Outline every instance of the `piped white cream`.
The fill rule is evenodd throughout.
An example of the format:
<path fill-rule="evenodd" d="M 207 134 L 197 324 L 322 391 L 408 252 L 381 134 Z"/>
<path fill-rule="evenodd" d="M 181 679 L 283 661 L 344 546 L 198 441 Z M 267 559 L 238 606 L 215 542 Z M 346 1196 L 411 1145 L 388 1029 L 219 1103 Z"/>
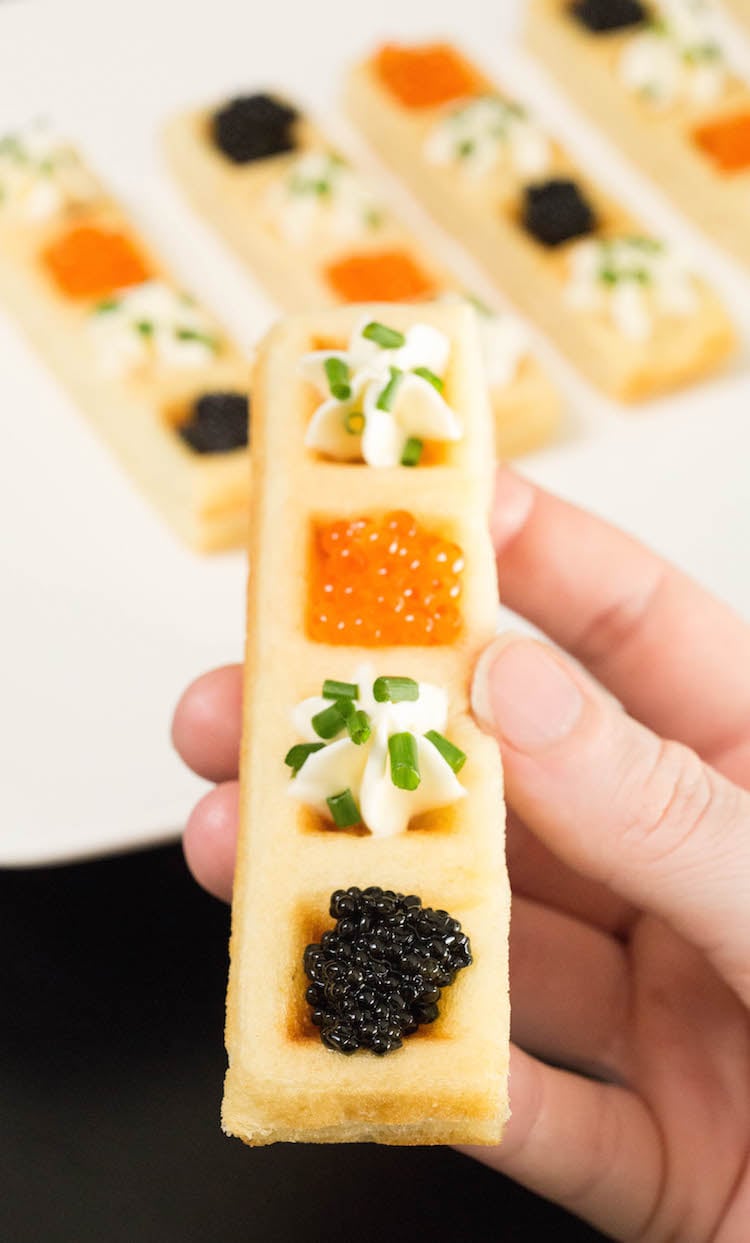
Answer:
<path fill-rule="evenodd" d="M 356 671 L 355 680 L 360 693 L 354 708 L 364 710 L 370 719 L 372 733 L 365 743 L 357 745 L 349 738 L 346 729 L 307 758 L 288 786 L 290 796 L 328 820 L 332 819 L 327 800 L 346 790 L 350 791 L 359 808 L 363 824 L 375 836 L 390 837 L 405 832 L 413 819 L 421 814 L 447 806 L 463 798 L 466 792 L 450 765 L 435 745 L 424 735 L 429 731 L 443 732 L 448 724 L 448 698 L 443 688 L 419 682 L 417 700 L 396 703 L 376 701 L 373 694 L 374 670 L 366 665 Z M 397 788 L 392 779 L 388 740 L 391 735 L 411 732 L 416 742 L 420 779 L 415 791 Z M 316 696 L 300 702 L 292 711 L 292 722 L 299 737 L 305 742 L 322 742 L 311 721 L 316 714 L 331 706 L 331 700 Z"/>
<path fill-rule="evenodd" d="M 715 9 L 703 0 L 657 0 L 655 17 L 648 29 L 634 34 L 623 49 L 619 69 L 621 79 L 626 86 L 657 107 L 667 107 L 681 100 L 699 104 L 713 103 L 720 98 L 726 85 L 728 64 L 721 28 L 717 22 Z"/>
<path fill-rule="evenodd" d="M 450 360 L 450 342 L 445 335 L 428 324 L 415 324 L 395 347 L 386 347 L 363 335 L 369 321 L 366 317 L 356 326 L 346 351 L 314 351 L 300 359 L 300 370 L 325 399 L 312 416 L 305 438 L 306 447 L 339 461 L 363 461 L 369 466 L 385 468 L 399 465 L 409 441 L 457 442 L 464 434 L 460 420 L 439 391 Z M 332 359 L 339 363 L 346 378 L 337 396 L 325 367 Z"/>
<path fill-rule="evenodd" d="M 648 238 L 633 237 L 583 241 L 572 247 L 569 255 L 570 275 L 566 296 L 569 305 L 576 309 L 606 315 L 623 336 L 635 342 L 646 342 L 653 334 L 657 318 L 664 315 L 687 316 L 695 312 L 698 305 L 698 294 L 694 275 L 683 259 L 664 243 Z"/>
<path fill-rule="evenodd" d="M 90 202 L 98 196 L 100 190 L 72 147 L 45 122 L 38 119 L 22 129 L 0 137 L 0 215 L 6 213 L 33 223 L 51 218 L 68 206 Z"/>
<path fill-rule="evenodd" d="M 432 163 L 457 168 L 470 179 L 480 179 L 505 162 L 522 178 L 542 177 L 549 169 L 551 152 L 549 139 L 521 105 L 495 96 L 486 96 L 450 109 L 431 131 L 425 145 L 425 157 Z"/>
<path fill-rule="evenodd" d="M 167 368 L 187 368 L 201 366 L 219 351 L 222 336 L 211 318 L 187 296 L 159 281 L 150 281 L 118 292 L 98 305 L 89 316 L 102 374 L 119 375 L 151 362 Z"/>
<path fill-rule="evenodd" d="M 270 226 L 291 245 L 300 247 L 332 239 L 353 240 L 381 225 L 385 212 L 358 175 L 345 160 L 336 153 L 325 151 L 308 151 L 298 156 L 285 168 L 284 175 L 270 187 L 266 199 L 267 214 Z"/>

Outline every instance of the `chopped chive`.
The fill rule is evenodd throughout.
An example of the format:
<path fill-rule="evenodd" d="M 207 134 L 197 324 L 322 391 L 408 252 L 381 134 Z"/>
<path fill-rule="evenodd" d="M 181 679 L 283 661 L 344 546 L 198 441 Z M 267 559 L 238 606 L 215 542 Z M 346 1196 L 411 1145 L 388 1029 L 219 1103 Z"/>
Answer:
<path fill-rule="evenodd" d="M 380 677 L 373 683 L 373 694 L 376 701 L 381 703 L 390 702 L 416 701 L 419 696 L 419 684 L 413 679 L 406 677 Z"/>
<path fill-rule="evenodd" d="M 183 327 L 184 328 L 177 328 L 175 334 L 178 340 L 185 342 L 196 342 L 204 345 L 212 350 L 217 349 L 217 344 L 216 339 L 207 333 L 195 329 Z"/>
<path fill-rule="evenodd" d="M 318 736 L 326 740 L 331 740 L 343 730 L 347 719 L 354 711 L 353 704 L 350 699 L 338 699 L 328 707 L 313 716 L 311 722 L 313 728 Z"/>
<path fill-rule="evenodd" d="M 346 431 L 352 435 L 359 435 L 363 432 L 365 424 L 365 415 L 361 412 L 356 412 L 352 411 L 345 416 L 344 423 Z"/>
<path fill-rule="evenodd" d="M 421 458 L 424 446 L 422 440 L 412 437 L 407 440 L 401 458 L 401 465 L 407 467 L 414 467 L 418 465 Z"/>
<path fill-rule="evenodd" d="M 292 776 L 296 776 L 305 763 L 309 756 L 323 748 L 325 744 L 322 742 L 318 743 L 313 743 L 297 744 L 288 751 L 284 763 L 292 769 Z"/>
<path fill-rule="evenodd" d="M 372 341 L 385 349 L 396 349 L 405 345 L 406 337 L 402 333 L 374 320 L 362 330 L 362 337 Z"/>
<path fill-rule="evenodd" d="M 326 801 L 336 826 L 340 828 L 351 827 L 361 823 L 361 814 L 359 809 L 350 789 L 345 790 L 334 796 L 328 797 Z"/>
<path fill-rule="evenodd" d="M 136 321 L 135 328 L 139 334 L 145 337 L 149 337 L 153 335 L 154 331 L 154 325 L 152 321 L 144 320 Z"/>
<path fill-rule="evenodd" d="M 349 366 L 341 359 L 334 357 L 328 357 L 324 363 L 324 367 L 330 390 L 332 395 L 339 400 L 343 401 L 351 397 L 351 387 L 349 383 L 350 373 Z"/>
<path fill-rule="evenodd" d="M 370 719 L 367 713 L 362 710 L 357 710 L 347 720 L 346 725 L 351 741 L 357 745 L 362 745 L 368 741 L 372 732 Z"/>
<path fill-rule="evenodd" d="M 329 679 L 325 679 L 322 690 L 322 697 L 326 699 L 336 700 L 341 699 L 359 699 L 359 687 L 355 684 Z"/>
<path fill-rule="evenodd" d="M 474 153 L 476 144 L 472 139 L 466 139 L 459 142 L 457 149 L 457 155 L 461 158 L 466 158 L 470 156 Z"/>
<path fill-rule="evenodd" d="M 405 732 L 391 735 L 388 742 L 391 770 L 391 778 L 393 783 L 397 788 L 409 791 L 417 790 L 421 780 L 420 774 L 416 739 L 412 733 Z"/>
<path fill-rule="evenodd" d="M 365 214 L 365 223 L 367 228 L 375 230 L 382 226 L 384 219 L 384 215 L 383 211 L 377 208 L 370 208 Z"/>
<path fill-rule="evenodd" d="M 420 366 L 415 368 L 413 372 L 416 375 L 424 379 L 429 383 L 441 394 L 444 389 L 444 381 L 435 373 L 428 368 Z"/>
<path fill-rule="evenodd" d="M 436 748 L 449 765 L 454 773 L 458 773 L 464 765 L 467 758 L 466 754 L 437 731 L 431 730 L 424 735 Z"/>
<path fill-rule="evenodd" d="M 376 404 L 377 409 L 388 412 L 392 410 L 395 400 L 396 394 L 404 374 L 400 369 L 392 366 L 390 369 L 390 379 L 385 387 L 381 392 Z"/>
<path fill-rule="evenodd" d="M 95 307 L 94 310 L 96 314 L 102 314 L 110 312 L 117 309 L 120 304 L 119 299 L 111 298 L 100 301 Z"/>

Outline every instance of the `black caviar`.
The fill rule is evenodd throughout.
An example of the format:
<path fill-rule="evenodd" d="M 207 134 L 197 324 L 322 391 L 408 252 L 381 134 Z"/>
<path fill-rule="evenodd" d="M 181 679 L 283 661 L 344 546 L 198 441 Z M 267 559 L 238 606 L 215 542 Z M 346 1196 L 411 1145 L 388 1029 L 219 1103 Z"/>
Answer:
<path fill-rule="evenodd" d="M 644 23 L 647 18 L 647 11 L 641 0 L 578 0 L 570 7 L 574 17 L 594 33 L 603 33 L 623 29 Z"/>
<path fill-rule="evenodd" d="M 596 214 L 575 181 L 564 179 L 553 179 L 526 187 L 523 211 L 523 225 L 538 241 L 547 246 L 554 247 L 572 239 L 592 233 L 597 226 Z"/>
<path fill-rule="evenodd" d="M 293 128 L 299 114 L 292 107 L 266 94 L 255 95 L 234 98 L 214 114 L 212 126 L 215 143 L 226 156 L 235 163 L 242 164 L 265 158 L 295 149 Z"/>
<path fill-rule="evenodd" d="M 179 433 L 185 442 L 196 452 L 201 454 L 222 453 L 246 446 L 249 438 L 249 401 L 247 395 L 239 392 L 214 392 L 204 394 L 194 402 L 189 420 L 179 426 Z"/>
<path fill-rule="evenodd" d="M 322 1042 L 329 1048 L 347 1055 L 366 1048 L 381 1056 L 401 1047 L 404 1037 L 436 1019 L 442 989 L 452 984 L 458 972 L 472 962 L 470 944 L 459 923 L 445 911 L 422 907 L 421 899 L 372 886 L 362 891 L 356 887 L 332 893 L 329 913 L 337 920 L 335 927 L 322 935 L 320 942 L 306 946 L 303 968 L 311 982 L 306 992 L 313 1024 L 319 1028 Z"/>

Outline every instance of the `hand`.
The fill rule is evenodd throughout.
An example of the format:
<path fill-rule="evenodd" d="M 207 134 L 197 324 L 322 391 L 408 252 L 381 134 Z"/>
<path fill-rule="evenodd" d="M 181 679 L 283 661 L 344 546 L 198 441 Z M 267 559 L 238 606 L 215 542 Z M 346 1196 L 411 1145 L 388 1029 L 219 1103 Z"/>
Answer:
<path fill-rule="evenodd" d="M 502 470 L 492 520 L 504 602 L 536 624 L 589 671 L 547 646 L 511 633 L 501 636 L 480 659 L 474 683 L 474 711 L 502 748 L 509 804 L 508 859 L 514 895 L 511 947 L 513 1026 L 510 1123 L 500 1149 L 473 1148 L 471 1154 L 575 1212 L 617 1239 L 643 1243 L 746 1243 L 750 1235 L 750 796 L 741 788 L 750 786 L 750 630 L 729 610 L 630 538 Z M 184 837 L 187 860 L 198 880 L 221 898 L 230 895 L 237 821 L 241 672 L 233 666 L 202 677 L 187 691 L 176 712 L 173 735 L 179 752 L 197 772 L 219 784 L 194 809 Z"/>

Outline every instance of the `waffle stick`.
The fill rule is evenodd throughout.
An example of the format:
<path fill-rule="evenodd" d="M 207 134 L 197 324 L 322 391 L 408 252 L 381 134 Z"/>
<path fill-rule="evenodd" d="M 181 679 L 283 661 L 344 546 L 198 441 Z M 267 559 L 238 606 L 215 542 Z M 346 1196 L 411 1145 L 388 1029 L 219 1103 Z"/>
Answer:
<path fill-rule="evenodd" d="M 370 298 L 392 301 L 428 299 L 446 292 L 462 292 L 455 274 L 439 263 L 390 206 L 384 204 L 363 172 L 343 161 L 323 130 L 298 112 L 293 132 L 294 150 L 238 165 L 224 155 L 212 138 L 212 110 L 199 109 L 176 116 L 166 129 L 164 145 L 168 163 L 195 208 L 216 229 L 270 296 L 286 312 L 302 312 Z M 517 456 L 539 447 L 553 436 L 560 421 L 560 397 L 545 371 L 527 347 L 501 377 L 491 381 L 491 396 L 496 422 L 498 456 Z M 303 194 L 288 194 L 285 189 L 305 159 L 315 155 L 339 161 L 356 194 L 351 213 L 359 218 L 340 227 L 319 229 L 313 216 L 304 220 L 307 236 L 291 239 L 284 232 L 285 211 L 294 225 Z M 390 293 L 363 286 L 382 285 L 384 271 L 397 259 L 403 267 Z M 339 282 L 353 279 L 352 260 L 356 255 L 363 264 L 358 276 L 360 291 Z M 337 171 L 334 165 L 327 194 L 321 196 L 324 212 L 335 190 Z"/>
<path fill-rule="evenodd" d="M 509 893 L 504 860 L 502 778 L 497 746 L 479 731 L 470 714 L 467 691 L 475 658 L 495 631 L 497 602 L 493 558 L 486 523 L 492 488 L 491 430 L 473 314 L 464 306 L 369 307 L 367 313 L 401 331 L 418 322 L 437 326 L 452 342 L 445 397 L 462 416 L 467 433 L 441 466 L 393 470 L 327 463 L 312 457 L 301 439 L 310 411 L 309 387 L 297 372 L 298 359 L 316 343 L 345 344 L 363 308 L 345 308 L 282 322 L 260 348 L 254 380 L 256 431 L 238 861 L 235 882 L 226 1032 L 229 1061 L 223 1108 L 223 1128 L 253 1145 L 275 1142 L 496 1143 L 507 1115 L 508 1003 L 507 996 Z M 289 775 L 281 760 L 293 740 L 288 711 L 300 700 L 317 692 L 326 677 L 349 679 L 364 662 L 378 675 L 402 674 L 446 688 L 449 704 L 448 736 L 470 756 L 460 776 L 467 795 L 459 802 L 423 817 L 407 832 L 385 839 L 356 830 L 336 831 L 289 797 Z M 327 907 L 333 891 L 356 884 L 418 894 L 426 906 L 448 909 L 470 937 L 474 960 L 443 993 L 438 1021 L 405 1039 L 403 1047 L 381 1058 L 363 1050 L 348 1058 L 323 1046 L 305 1001 L 304 948 L 332 924 Z M 356 647 L 310 641 L 305 624 L 311 525 L 326 519 L 379 514 L 406 506 L 421 523 L 449 535 L 465 552 L 462 631 L 448 646 Z"/>
<path fill-rule="evenodd" d="M 729 68 L 717 97 L 708 101 L 678 98 L 668 105 L 656 105 L 626 85 L 621 76 L 620 60 L 646 27 L 634 26 L 600 35 L 591 32 L 573 17 L 567 0 L 530 0 L 526 10 L 526 43 L 577 106 L 583 109 L 642 171 L 654 179 L 674 203 L 742 263 L 750 266 L 750 231 L 747 226 L 747 204 L 750 197 L 750 86 Z M 723 168 L 721 159 L 708 153 L 704 144 L 724 149 L 723 128 L 743 117 L 745 159 L 735 168 Z M 736 11 L 739 18 L 743 4 L 745 18 L 750 24 L 750 2 L 737 0 Z"/>
<path fill-rule="evenodd" d="M 209 551 L 243 543 L 246 538 L 249 486 L 246 448 L 214 453 L 197 453 L 179 434 L 179 426 L 188 421 L 194 401 L 204 393 L 247 392 L 250 365 L 218 326 L 206 316 L 218 348 L 197 365 L 181 366 L 143 364 L 116 375 L 101 367 L 92 324 L 96 306 L 107 301 L 103 291 L 95 296 L 69 296 L 58 287 L 43 258 L 70 229 L 99 230 L 128 237 L 150 281 L 175 285 L 162 263 L 139 236 L 125 214 L 88 169 L 84 170 L 91 193 L 84 202 L 64 205 L 47 219 L 27 219 L 0 209 L 0 301 L 145 496 L 185 542 L 197 550 Z M 114 295 L 132 293 L 130 289 L 110 291 Z"/>
<path fill-rule="evenodd" d="M 601 241 L 645 236 L 647 245 L 662 245 L 650 237 L 648 230 L 583 171 L 575 159 L 536 127 L 549 146 L 549 163 L 543 175 L 520 173 L 503 161 L 475 181 L 466 180 L 459 167 L 429 158 L 425 150 L 438 127 L 458 108 L 487 95 L 516 107 L 496 84 L 460 54 L 448 48 L 446 54 L 454 59 L 455 96 L 448 86 L 439 102 L 404 103 L 399 91 L 412 89 L 402 77 L 395 90 L 384 78 L 378 53 L 355 67 L 347 82 L 346 103 L 348 114 L 387 165 L 397 174 L 443 227 L 461 241 L 517 306 L 543 329 L 576 367 L 599 389 L 623 401 L 641 400 L 706 376 L 722 365 L 736 343 L 732 325 L 716 294 L 698 277 L 690 283 L 695 305 L 688 314 L 655 314 L 647 334 L 627 334 L 606 309 L 576 305 L 566 296 L 575 244 L 585 236 Z M 580 225 L 575 235 L 559 244 L 542 244 L 522 223 L 524 195 L 530 185 L 548 180 L 573 182 L 593 215 L 594 226 Z M 434 48 L 402 49 L 408 56 L 431 58 Z M 603 298 L 609 288 L 605 282 L 596 295 Z"/>

